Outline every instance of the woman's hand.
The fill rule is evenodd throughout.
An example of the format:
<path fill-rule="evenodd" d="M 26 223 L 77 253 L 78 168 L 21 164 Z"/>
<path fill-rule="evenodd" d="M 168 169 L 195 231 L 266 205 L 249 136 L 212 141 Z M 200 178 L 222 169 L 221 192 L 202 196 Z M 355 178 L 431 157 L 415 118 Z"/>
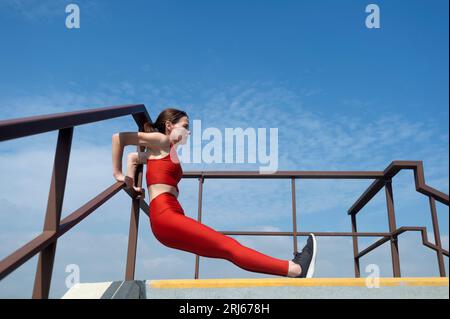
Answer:
<path fill-rule="evenodd" d="M 128 176 L 123 176 L 124 180 L 123 180 L 129 189 L 133 189 L 137 194 L 136 198 L 139 199 L 144 199 L 145 197 L 145 193 L 144 189 L 140 187 L 134 186 L 134 179 Z"/>
<path fill-rule="evenodd" d="M 125 175 L 123 173 L 119 172 L 120 173 L 114 173 L 113 175 L 116 180 L 116 181 L 123 182 L 125 181 Z"/>
<path fill-rule="evenodd" d="M 145 193 L 144 189 L 140 187 L 134 186 L 134 179 L 128 176 L 126 176 L 122 173 L 116 173 L 115 175 L 114 173 L 114 178 L 119 182 L 124 182 L 129 189 L 133 189 L 137 194 L 136 198 L 139 199 L 144 199 L 145 197 Z"/>

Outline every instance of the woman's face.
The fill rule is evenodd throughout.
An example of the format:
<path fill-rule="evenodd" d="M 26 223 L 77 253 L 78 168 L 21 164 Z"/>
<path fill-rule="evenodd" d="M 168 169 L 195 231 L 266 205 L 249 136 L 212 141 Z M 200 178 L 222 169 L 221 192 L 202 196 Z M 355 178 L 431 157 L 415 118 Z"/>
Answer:
<path fill-rule="evenodd" d="M 189 120 L 187 116 L 183 116 L 177 123 L 173 124 L 172 125 L 172 129 L 170 133 L 170 138 L 171 142 L 177 142 L 181 135 L 181 140 L 177 143 L 182 144 L 186 144 L 188 136 L 192 133 L 189 130 Z"/>

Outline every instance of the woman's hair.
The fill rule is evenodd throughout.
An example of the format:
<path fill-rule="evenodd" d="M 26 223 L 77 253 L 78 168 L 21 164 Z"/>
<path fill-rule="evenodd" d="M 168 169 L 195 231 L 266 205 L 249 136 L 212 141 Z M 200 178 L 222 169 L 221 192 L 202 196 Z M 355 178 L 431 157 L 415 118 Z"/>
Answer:
<path fill-rule="evenodd" d="M 144 131 L 147 132 L 159 132 L 165 134 L 165 121 L 169 121 L 174 124 L 178 122 L 182 117 L 187 116 L 186 112 L 173 108 L 166 108 L 159 114 L 155 122 L 151 123 L 152 122 L 148 122 L 144 123 Z"/>

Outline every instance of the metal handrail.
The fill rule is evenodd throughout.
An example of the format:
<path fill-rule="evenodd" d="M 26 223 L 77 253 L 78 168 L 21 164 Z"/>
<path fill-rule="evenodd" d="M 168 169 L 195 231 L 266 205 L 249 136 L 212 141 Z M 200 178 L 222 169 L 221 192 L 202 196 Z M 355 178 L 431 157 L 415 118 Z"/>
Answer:
<path fill-rule="evenodd" d="M 199 200 L 198 220 L 201 221 L 202 213 L 201 208 L 202 200 L 201 196 L 205 179 L 228 179 L 232 178 L 247 179 L 255 178 L 262 179 L 292 179 L 292 198 L 293 232 L 220 231 L 224 235 L 273 236 L 293 236 L 294 246 L 294 251 L 297 252 L 297 236 L 307 236 L 312 232 L 298 232 L 296 222 L 295 179 L 376 179 L 347 212 L 351 218 L 352 232 L 313 232 L 315 236 L 352 237 L 353 242 L 355 277 L 360 277 L 360 258 L 387 241 L 391 241 L 391 251 L 394 277 L 401 277 L 400 266 L 400 259 L 398 249 L 398 236 L 408 231 L 421 231 L 423 245 L 436 251 L 437 255 L 440 276 L 446 277 L 443 256 L 448 257 L 448 251 L 442 248 L 438 221 L 435 204 L 436 199 L 449 207 L 449 196 L 427 185 L 426 186 L 422 161 L 394 161 L 383 171 L 279 171 L 272 174 L 262 174 L 252 171 L 192 171 L 184 173 L 183 178 L 199 178 Z M 417 191 L 429 197 L 433 228 L 436 245 L 429 242 L 425 227 L 396 227 L 391 180 L 400 170 L 414 169 L 415 185 Z M 386 199 L 388 208 L 389 232 L 367 232 L 363 233 L 357 232 L 356 221 L 356 215 L 384 186 L 386 190 Z M 358 237 L 383 237 L 360 253 L 358 248 Z M 195 271 L 194 278 L 199 279 L 199 256 L 196 254 Z"/>
<path fill-rule="evenodd" d="M 183 178 L 197 178 L 199 182 L 198 209 L 198 221 L 201 222 L 203 186 L 205 179 L 249 178 L 266 179 L 291 179 L 293 232 L 273 232 L 219 231 L 227 235 L 272 236 L 293 236 L 294 253 L 297 251 L 297 236 L 306 236 L 311 232 L 297 232 L 295 179 L 374 179 L 374 181 L 349 210 L 352 232 L 313 232 L 317 236 L 347 236 L 353 238 L 355 277 L 360 277 L 359 262 L 360 258 L 390 240 L 394 277 L 401 277 L 397 237 L 406 231 L 421 231 L 423 245 L 436 251 L 441 276 L 445 276 L 443 256 L 448 257 L 448 251 L 442 248 L 435 202 L 437 200 L 449 206 L 449 196 L 425 184 L 422 161 L 394 161 L 383 171 L 281 171 L 271 174 L 262 174 L 252 171 L 192 171 L 183 173 Z M 116 182 L 62 220 L 60 219 L 73 131 L 74 126 L 96 122 L 131 114 L 138 126 L 139 131 L 143 131 L 143 123 L 151 121 L 144 104 L 107 107 L 95 109 L 0 121 L 0 142 L 55 130 L 59 130 L 58 140 L 44 228 L 43 232 L 0 262 L 0 281 L 35 255 L 40 252 L 32 298 L 48 298 L 57 239 L 83 220 L 122 189 L 131 197 L 132 201 L 125 280 L 133 280 L 135 270 L 139 209 L 149 216 L 149 205 L 123 182 Z M 404 227 L 396 228 L 391 179 L 402 169 L 414 169 L 416 191 L 429 196 L 435 241 L 435 245 L 428 241 L 426 227 Z M 389 224 L 389 232 L 358 232 L 356 225 L 356 214 L 385 186 Z M 358 248 L 358 237 L 383 237 L 372 245 L 360 252 Z M 137 166 L 135 177 L 136 186 L 142 186 L 143 164 Z M 199 256 L 196 254 L 195 279 L 199 277 Z M 137 146 L 138 150 L 143 151 L 143 147 Z"/>
<path fill-rule="evenodd" d="M 72 112 L 68 112 L 0 121 L 0 142 L 52 131 L 59 130 L 52 177 L 43 232 L 39 235 L 5 258 L 0 263 L 0 281 L 35 255 L 40 252 L 36 273 L 32 298 L 48 298 L 55 255 L 57 239 L 76 225 L 122 189 L 126 191 L 132 199 L 126 271 L 125 278 L 130 280 L 134 278 L 136 254 L 139 208 L 148 214 L 148 206 L 143 199 L 136 198 L 138 194 L 133 189 L 129 189 L 124 182 L 116 182 L 91 200 L 62 220 L 61 215 L 62 206 L 74 127 L 81 125 L 102 121 L 118 117 L 131 115 L 136 123 L 139 131 L 143 131 L 144 123 L 152 120 L 143 104 L 106 107 Z M 142 186 L 142 164 L 136 168 L 135 181 L 136 186 Z M 143 146 L 137 146 L 138 151 L 144 151 Z"/>
<path fill-rule="evenodd" d="M 429 196 L 430 196 L 448 206 L 449 204 L 449 196 L 425 184 L 425 180 L 423 166 L 423 161 L 394 161 L 384 170 L 382 178 L 378 179 L 372 183 L 359 199 L 351 207 L 348 212 L 350 214 L 357 214 L 383 187 L 384 185 L 384 180 L 391 179 L 399 172 L 406 169 L 414 169 L 415 185 L 417 191 Z"/>
<path fill-rule="evenodd" d="M 48 132 L 92 123 L 129 115 L 132 115 L 139 128 L 143 128 L 143 124 L 151 119 L 143 103 L 134 105 L 123 105 L 84 110 L 72 112 L 66 112 L 44 115 L 34 116 L 0 121 L 0 142 L 4 141 Z"/>

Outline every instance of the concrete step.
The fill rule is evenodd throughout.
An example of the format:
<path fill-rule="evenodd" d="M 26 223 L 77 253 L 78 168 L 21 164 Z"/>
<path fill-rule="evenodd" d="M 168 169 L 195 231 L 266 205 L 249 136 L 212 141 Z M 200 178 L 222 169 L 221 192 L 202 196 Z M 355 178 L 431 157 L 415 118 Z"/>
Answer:
<path fill-rule="evenodd" d="M 146 281 L 115 281 L 113 282 L 87 283 L 80 283 L 76 284 L 67 291 L 61 299 L 146 299 Z"/>
<path fill-rule="evenodd" d="M 96 299 L 230 299 L 373 299 L 449 299 L 449 281 L 448 277 L 438 278 L 382 278 L 378 280 L 362 278 L 314 278 L 308 279 L 288 278 L 224 279 L 190 279 L 134 281 L 120 281 L 101 283 L 84 283 L 75 285 L 62 297 L 66 299 L 91 298 Z"/>

